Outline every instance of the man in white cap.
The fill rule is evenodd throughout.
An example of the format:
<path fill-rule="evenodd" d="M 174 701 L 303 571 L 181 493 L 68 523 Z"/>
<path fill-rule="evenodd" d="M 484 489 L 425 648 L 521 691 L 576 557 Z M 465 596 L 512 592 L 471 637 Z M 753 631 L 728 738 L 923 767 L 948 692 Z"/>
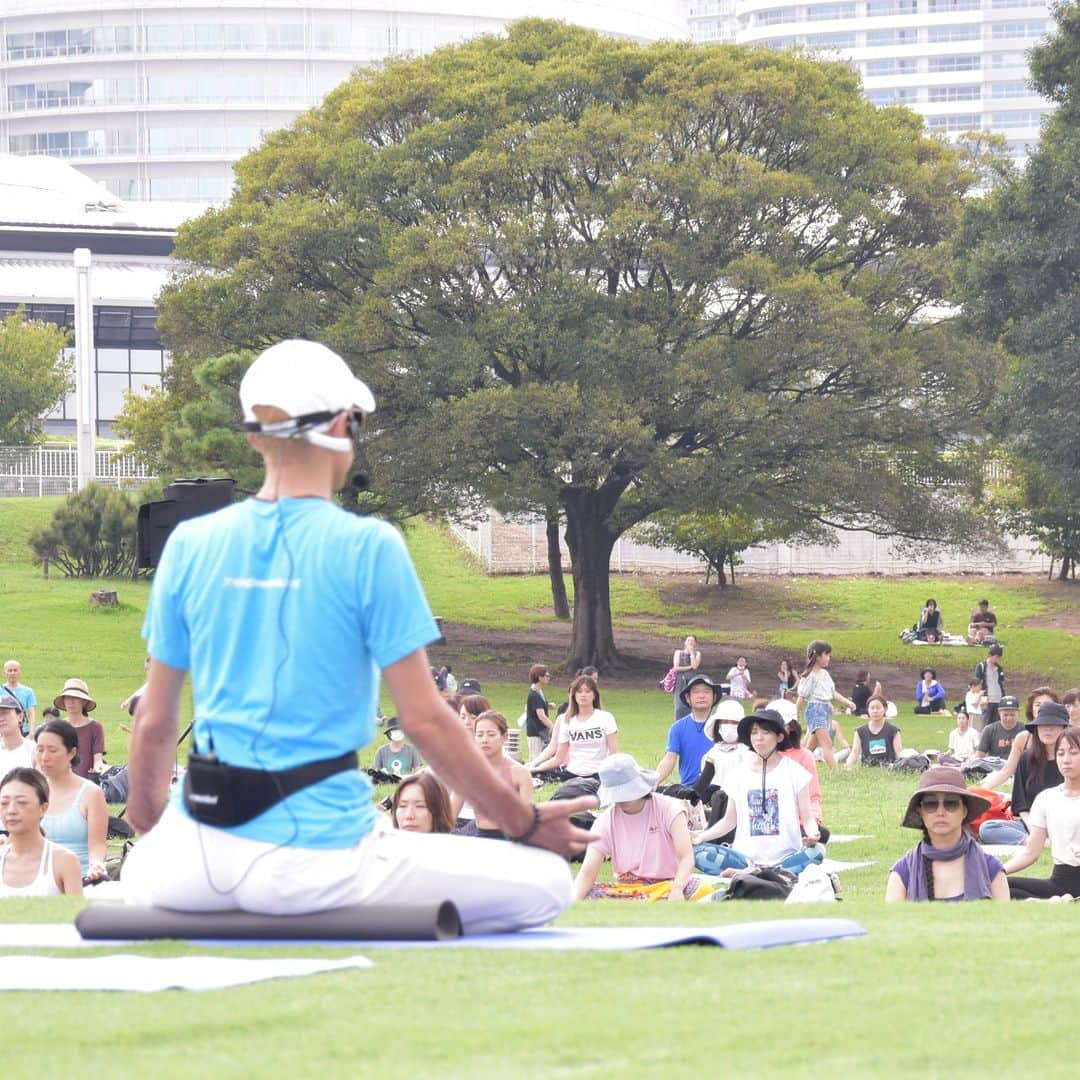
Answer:
<path fill-rule="evenodd" d="M 361 418 L 375 409 L 372 394 L 333 351 L 311 341 L 284 341 L 260 353 L 241 381 L 240 396 L 250 443 L 264 459 L 265 479 L 256 497 L 179 525 L 170 536 L 157 569 L 144 627 L 151 662 L 147 687 L 136 713 L 127 819 L 146 836 L 134 847 L 123 876 L 130 899 L 180 910 L 239 910 L 275 914 L 303 913 L 359 903 L 454 901 L 466 932 L 489 932 L 545 923 L 562 911 L 572 898 L 571 877 L 562 856 L 582 851 L 589 837 L 568 820 L 591 799 L 528 805 L 491 769 L 435 688 L 424 647 L 439 636 L 400 535 L 388 524 L 341 509 L 331 498 L 348 477 Z M 399 725 L 445 783 L 519 844 L 391 830 L 373 808 L 369 779 L 356 768 L 356 749 L 373 739 L 380 671 L 394 699 Z M 166 807 L 185 672 L 191 671 L 195 745 L 183 788 Z"/>

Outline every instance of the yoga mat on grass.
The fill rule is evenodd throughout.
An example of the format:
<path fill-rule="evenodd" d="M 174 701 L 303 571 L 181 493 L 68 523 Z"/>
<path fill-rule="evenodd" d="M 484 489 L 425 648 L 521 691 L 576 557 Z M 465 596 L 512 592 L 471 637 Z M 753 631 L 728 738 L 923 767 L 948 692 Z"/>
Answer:
<path fill-rule="evenodd" d="M 242 948 L 246 946 L 347 946 L 366 949 L 385 948 L 475 948 L 500 950 L 593 951 L 625 951 L 687 945 L 708 945 L 731 949 L 764 948 L 865 936 L 865 928 L 850 919 L 824 918 L 819 919 L 782 919 L 697 927 L 545 927 L 511 933 L 469 936 L 435 941 L 372 939 L 343 942 L 339 940 L 270 940 L 244 939 L 207 941 L 193 938 L 193 943 Z M 43 948 L 79 948 L 100 947 L 121 942 L 84 939 L 71 924 L 0 924 L 0 947 Z"/>
<path fill-rule="evenodd" d="M 8 959 L 0 968 L 0 991 L 56 991 L 63 990 L 152 992 L 173 989 L 198 991 L 228 988 L 272 979 L 303 976 L 338 970 L 372 968 L 372 962 L 361 955 L 343 959 L 277 958 L 259 959 L 207 956 L 159 958 L 117 954 L 97 957 L 63 958 L 29 955 Z"/>
<path fill-rule="evenodd" d="M 96 941 L 178 939 L 182 940 L 333 941 L 377 940 L 440 941 L 461 936 L 461 923 L 456 907 L 449 900 L 438 903 L 387 906 L 357 905 L 318 912 L 286 916 L 256 914 L 239 911 L 194 913 L 137 905 L 96 905 L 85 908 L 76 916 L 75 925 L 84 939 Z"/>

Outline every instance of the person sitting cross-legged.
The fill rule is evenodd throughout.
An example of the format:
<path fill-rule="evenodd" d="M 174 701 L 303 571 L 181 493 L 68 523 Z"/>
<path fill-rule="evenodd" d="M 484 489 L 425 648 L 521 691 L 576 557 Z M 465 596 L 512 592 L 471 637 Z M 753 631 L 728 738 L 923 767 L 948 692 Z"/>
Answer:
<path fill-rule="evenodd" d="M 607 756 L 600 765 L 599 803 L 609 808 L 595 820 L 592 830 L 593 842 L 587 850 L 574 886 L 575 899 L 616 898 L 685 900 L 707 897 L 715 890 L 710 882 L 693 874 L 694 860 L 685 802 L 653 791 L 658 778 L 655 772 L 641 768 L 630 754 L 618 753 Z M 615 884 L 596 882 L 602 863 L 610 857 Z"/>
<path fill-rule="evenodd" d="M 923 831 L 923 840 L 896 862 L 889 875 L 885 897 L 886 901 L 965 900 L 990 899 L 1004 901 L 1009 900 L 1009 888 L 1001 862 L 982 850 L 970 832 L 967 823 L 983 814 L 991 806 L 987 799 L 967 790 L 961 770 L 948 766 L 935 766 L 922 773 L 917 791 L 911 798 L 901 825 Z"/>
<path fill-rule="evenodd" d="M 822 862 L 824 855 L 818 826 L 811 809 L 809 795 L 811 777 L 805 768 L 781 754 L 789 742 L 783 717 L 775 710 L 765 709 L 748 715 L 738 725 L 739 741 L 751 748 L 755 755 L 746 769 L 731 777 L 728 804 L 724 816 L 716 824 L 690 837 L 696 847 L 725 835 L 734 827 L 735 837 L 731 848 L 709 844 L 708 849 L 696 851 L 695 860 L 698 868 L 714 874 L 747 868 L 751 865 L 778 865 L 798 873 L 809 864 Z"/>

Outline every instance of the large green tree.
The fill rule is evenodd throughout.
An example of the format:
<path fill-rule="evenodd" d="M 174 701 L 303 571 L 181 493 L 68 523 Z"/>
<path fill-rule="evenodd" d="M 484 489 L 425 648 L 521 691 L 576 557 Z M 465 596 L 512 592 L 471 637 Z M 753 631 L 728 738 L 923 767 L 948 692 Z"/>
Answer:
<path fill-rule="evenodd" d="M 70 335 L 52 324 L 26 320 L 21 310 L 0 320 L 0 444 L 27 444 L 40 437 L 42 430 L 41 417 L 58 404 L 68 388 L 71 369 L 62 352 Z"/>
<path fill-rule="evenodd" d="M 1080 324 L 1080 6 L 1075 2 L 1056 7 L 1057 33 L 1032 53 L 1031 68 L 1034 85 L 1060 107 L 1046 123 L 1026 168 L 967 209 L 959 244 L 967 310 L 983 333 L 1009 351 L 1013 359 L 1003 384 L 992 426 L 997 439 L 1010 451 L 1013 476 L 1010 488 L 1011 519 L 1017 531 L 1035 536 L 1049 554 L 1060 561 L 1060 577 L 1068 576 L 1080 560 Z"/>
<path fill-rule="evenodd" d="M 643 47 L 550 22 L 524 21 L 499 38 L 483 38 L 357 76 L 237 165 L 237 190 L 229 205 L 183 227 L 176 252 L 188 267 L 162 298 L 162 326 L 178 356 L 178 383 L 194 360 L 295 336 L 317 337 L 342 352 L 372 385 L 381 403 L 365 448 L 376 489 L 395 491 L 414 508 L 466 513 L 479 501 L 512 512 L 561 513 L 572 558 L 574 589 L 572 664 L 616 661 L 608 588 L 609 553 L 621 533 L 659 510 L 705 508 L 753 514 L 778 499 L 791 515 L 924 537 L 941 536 L 950 510 L 929 488 L 914 497 L 897 452 L 918 469 L 971 420 L 986 380 L 952 320 L 933 316 L 949 293 L 948 245 L 971 174 L 948 146 L 924 136 L 914 113 L 868 105 L 850 68 L 763 49 L 664 43 Z"/>

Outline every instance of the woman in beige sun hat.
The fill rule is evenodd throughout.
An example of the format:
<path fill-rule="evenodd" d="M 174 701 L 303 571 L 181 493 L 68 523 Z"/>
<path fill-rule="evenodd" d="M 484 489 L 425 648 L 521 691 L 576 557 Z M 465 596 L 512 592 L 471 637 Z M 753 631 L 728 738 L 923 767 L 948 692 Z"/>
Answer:
<path fill-rule="evenodd" d="M 87 779 L 92 774 L 100 774 L 104 767 L 105 745 L 104 730 L 101 724 L 88 715 L 98 706 L 96 700 L 90 695 L 87 683 L 83 679 L 69 678 L 61 691 L 54 700 L 55 707 L 66 712 L 66 719 L 75 728 L 78 738 L 78 764 L 74 768 L 75 774 Z"/>

